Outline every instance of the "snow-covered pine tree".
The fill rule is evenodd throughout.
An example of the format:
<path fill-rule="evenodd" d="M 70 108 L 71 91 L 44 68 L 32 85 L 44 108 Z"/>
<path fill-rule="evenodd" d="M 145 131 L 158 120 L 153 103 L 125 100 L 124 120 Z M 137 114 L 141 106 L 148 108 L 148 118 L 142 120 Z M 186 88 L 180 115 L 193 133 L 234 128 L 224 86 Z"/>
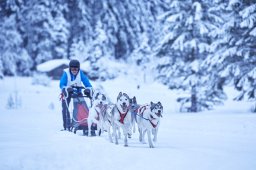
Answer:
<path fill-rule="evenodd" d="M 185 96 L 177 99 L 181 104 L 181 111 L 197 112 L 206 109 L 211 109 L 213 104 L 219 103 L 220 101 L 215 94 L 215 88 L 210 88 L 215 86 L 216 80 L 212 80 L 213 75 L 207 73 L 202 64 L 209 52 L 209 45 L 211 42 L 211 38 L 209 34 L 211 30 L 216 29 L 216 25 L 212 21 L 215 15 L 209 11 L 211 3 L 206 1 L 202 1 L 188 0 L 183 2 L 175 0 L 168 3 L 169 8 L 161 17 L 164 26 L 162 30 L 163 33 L 162 40 L 157 48 L 156 59 L 160 62 L 155 66 L 159 72 L 158 78 L 165 84 L 169 85 L 170 88 L 183 88 L 188 94 Z M 220 87 L 218 90 L 222 90 Z"/>
<path fill-rule="evenodd" d="M 0 54 L 1 52 L 0 59 L 0 77 L 3 77 L 3 75 L 30 75 L 31 73 L 32 61 L 26 50 L 23 45 L 23 41 L 21 36 L 17 28 L 17 12 L 18 12 L 20 7 L 19 7 L 17 3 L 13 1 L 8 0 L 4 2 L 6 3 L 1 3 L 0 9 L 1 13 L 0 22 Z"/>
<path fill-rule="evenodd" d="M 27 0 L 29 1 L 24 1 L 21 5 L 21 10 L 18 17 L 18 27 L 22 34 L 22 38 L 24 42 L 25 48 L 26 48 L 34 63 L 33 62 L 33 67 L 35 70 L 36 65 L 42 62 L 47 60 L 52 59 L 52 55 L 51 51 L 53 43 L 52 42 L 50 38 L 50 32 L 46 27 L 46 23 L 48 23 L 52 19 L 50 6 L 49 8 L 50 1 L 47 0 L 43 1 L 31 0 Z"/>
<path fill-rule="evenodd" d="M 85 60 L 90 62 L 93 69 L 94 70 L 92 74 L 96 76 L 95 72 L 100 70 L 98 62 L 100 58 L 105 57 L 111 59 L 120 59 L 127 60 L 127 58 L 134 49 L 141 48 L 142 41 L 145 42 L 143 38 L 145 37 L 149 39 L 148 43 L 152 43 L 154 41 L 153 37 L 154 37 L 153 31 L 155 19 L 153 13 L 157 12 L 156 8 L 154 8 L 156 2 L 151 0 L 146 2 L 142 1 L 104 1 L 98 0 L 100 1 L 88 2 L 84 6 L 88 7 L 85 9 L 93 9 L 88 11 L 88 24 L 91 24 L 93 31 L 88 35 L 91 39 L 87 39 L 85 43 L 82 38 L 77 39 L 75 38 L 72 39 L 73 42 L 70 49 L 70 57 L 74 57 L 79 58 L 83 61 Z M 72 4 L 76 4 L 73 2 L 69 2 L 70 9 Z M 146 37 L 150 35 L 150 39 Z M 80 17 L 76 17 L 75 19 Z M 101 53 L 99 57 L 99 53 Z"/>
<path fill-rule="evenodd" d="M 141 17 L 135 17 L 141 19 L 137 21 L 137 24 L 141 24 L 142 31 L 139 33 L 137 38 L 138 44 L 134 49 L 129 57 L 129 59 L 136 63 L 138 66 L 145 67 L 149 67 L 152 56 L 152 47 L 156 44 L 158 43 L 158 33 L 161 32 L 161 23 L 157 21 L 157 16 L 159 16 L 163 11 L 164 10 L 162 6 L 164 2 L 157 0 L 150 0 L 142 2 L 140 0 L 137 6 L 140 10 L 141 11 L 136 14 Z M 147 17 L 142 17 L 142 16 L 146 16 Z"/>
<path fill-rule="evenodd" d="M 115 58 L 113 56 L 113 52 L 109 47 L 109 38 L 108 38 L 101 22 L 101 20 L 98 20 L 98 23 L 96 24 L 92 42 L 91 41 L 90 46 L 88 51 L 89 57 L 88 55 L 88 60 L 90 64 L 91 70 L 88 74 L 88 76 L 92 79 L 99 79 L 103 80 L 108 79 L 108 63 L 104 62 L 101 62 L 105 59 Z"/>
<path fill-rule="evenodd" d="M 50 38 L 52 42 L 52 49 L 51 53 L 54 59 L 59 58 L 67 58 L 68 56 L 68 40 L 70 32 L 69 33 L 70 27 L 70 25 L 65 17 L 68 11 L 67 5 L 68 5 L 65 0 L 53 0 L 55 1 L 50 1 L 49 5 L 51 10 L 51 20 L 50 18 L 48 23 L 47 21 L 45 24 L 46 29 L 49 30 Z"/>
<path fill-rule="evenodd" d="M 256 81 L 255 80 L 256 76 L 255 72 L 256 54 L 255 48 L 256 36 L 256 3 L 252 0 L 245 1 L 239 0 L 231 0 L 223 3 L 219 8 L 221 7 L 222 15 L 223 20 L 222 25 L 218 31 L 212 34 L 216 37 L 214 41 L 211 46 L 212 55 L 209 55 L 206 61 L 208 68 L 214 68 L 219 71 L 219 74 L 222 78 L 225 83 L 233 83 L 237 90 L 241 91 L 240 95 L 235 98 L 237 100 L 241 100 L 245 98 L 255 100 L 256 95 L 255 91 L 256 85 L 255 87 Z"/>
<path fill-rule="evenodd" d="M 127 60 L 130 55 L 134 49 L 139 48 L 140 44 L 141 37 L 150 32 L 152 32 L 154 25 L 154 19 L 155 21 L 154 15 L 157 11 L 155 6 L 158 1 L 149 0 L 147 1 L 128 0 L 122 1 L 114 1 L 116 0 L 108 1 L 102 1 L 103 9 L 100 14 L 101 21 L 103 25 L 103 29 L 107 34 L 109 44 L 109 48 L 113 50 L 113 54 L 116 59 L 120 59 Z"/>
<path fill-rule="evenodd" d="M 68 21 L 70 26 L 69 28 L 68 49 L 68 57 L 71 58 L 76 58 L 80 60 L 80 61 L 87 60 L 88 58 L 88 49 L 90 48 L 94 31 L 92 23 L 95 22 L 94 19 L 95 16 L 92 15 L 92 10 L 94 10 L 93 3 L 95 1 L 66 1 L 68 10 L 66 14 L 67 21 Z"/>
<path fill-rule="evenodd" d="M 18 13 L 18 28 L 22 35 L 23 43 L 26 49 L 34 62 L 32 70 L 35 70 L 36 65 L 45 61 L 56 58 L 67 58 L 67 42 L 69 35 L 68 29 L 69 25 L 64 17 L 64 15 L 67 10 L 65 3 L 63 5 L 63 0 L 47 1 L 49 0 L 39 1 L 32 0 L 28 0 L 20 3 L 20 9 L 21 9 Z"/>
<path fill-rule="evenodd" d="M 239 100 L 246 98 L 245 99 L 256 101 L 256 66 L 255 68 L 256 62 L 256 5 L 255 1 L 251 0 L 246 0 L 248 1 L 241 1 L 239 2 L 238 11 L 239 12 L 237 25 L 241 31 L 241 36 L 237 36 L 236 43 L 234 44 L 237 50 L 237 55 L 239 55 L 239 61 L 235 64 L 239 67 L 240 71 L 239 73 L 235 78 L 235 88 L 242 92 L 240 94 L 236 99 Z"/>

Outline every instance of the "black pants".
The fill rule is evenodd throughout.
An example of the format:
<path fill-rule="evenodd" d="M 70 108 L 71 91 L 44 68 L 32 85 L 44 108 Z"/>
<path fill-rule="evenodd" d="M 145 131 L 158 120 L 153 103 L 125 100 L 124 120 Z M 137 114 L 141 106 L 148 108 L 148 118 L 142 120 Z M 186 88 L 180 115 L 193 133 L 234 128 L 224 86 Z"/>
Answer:
<path fill-rule="evenodd" d="M 68 107 L 70 103 L 71 98 L 70 97 L 66 98 L 66 102 L 65 99 L 62 99 L 62 110 L 63 126 L 64 130 L 68 130 L 67 129 L 69 130 L 71 128 L 71 124 L 70 113 L 68 109 Z"/>

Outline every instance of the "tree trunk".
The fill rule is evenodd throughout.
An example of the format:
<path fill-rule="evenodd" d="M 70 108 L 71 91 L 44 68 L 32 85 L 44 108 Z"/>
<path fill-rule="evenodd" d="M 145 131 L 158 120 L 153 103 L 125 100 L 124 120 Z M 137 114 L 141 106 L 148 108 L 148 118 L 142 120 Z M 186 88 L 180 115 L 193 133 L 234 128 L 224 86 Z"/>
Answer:
<path fill-rule="evenodd" d="M 197 106 L 197 101 L 196 86 L 194 85 L 192 86 L 191 95 L 191 112 L 197 112 L 198 111 Z"/>

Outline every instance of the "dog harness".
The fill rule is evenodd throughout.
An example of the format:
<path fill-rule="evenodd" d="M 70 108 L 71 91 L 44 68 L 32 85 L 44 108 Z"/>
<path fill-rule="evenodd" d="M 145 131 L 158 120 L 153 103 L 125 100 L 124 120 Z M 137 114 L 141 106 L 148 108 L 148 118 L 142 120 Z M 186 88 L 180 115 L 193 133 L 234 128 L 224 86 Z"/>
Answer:
<path fill-rule="evenodd" d="M 158 121 L 155 125 L 152 120 L 154 119 L 153 116 L 150 115 L 151 119 L 145 118 L 143 116 L 144 111 L 146 110 L 146 106 L 147 106 L 149 105 L 145 105 L 141 107 L 140 107 L 138 111 L 140 114 L 137 114 L 138 116 L 146 120 L 148 120 L 153 127 L 154 128 L 156 128 L 158 124 Z"/>
<path fill-rule="evenodd" d="M 94 118 L 99 121 L 100 117 L 99 116 L 100 112 L 99 114 L 98 110 L 95 109 L 96 113 L 97 113 L 97 117 Z"/>
<path fill-rule="evenodd" d="M 149 120 L 149 121 L 153 127 L 154 128 L 156 128 L 158 124 L 158 121 L 155 125 L 152 121 L 153 120 Z"/>
<path fill-rule="evenodd" d="M 103 113 L 103 118 L 106 114 L 107 106 L 107 104 L 104 104 L 101 108 L 101 113 Z"/>
<path fill-rule="evenodd" d="M 143 105 L 145 106 L 141 106 L 138 110 L 138 112 L 140 112 L 143 116 L 144 111 L 146 110 L 146 106 L 149 106 L 147 105 Z"/>
<path fill-rule="evenodd" d="M 100 112 L 98 112 L 98 111 L 95 107 L 95 110 L 97 114 L 97 116 L 96 120 L 98 120 L 99 122 L 100 116 L 99 118 L 100 113 L 103 113 L 101 115 L 104 117 L 106 113 L 107 105 L 101 105 L 103 106 L 97 105 L 96 107 L 100 108 Z"/>
<path fill-rule="evenodd" d="M 124 124 L 124 119 L 126 116 L 129 110 L 128 108 L 127 111 L 124 113 L 122 113 L 117 109 L 119 113 L 120 117 L 120 118 L 119 122 L 123 124 Z"/>

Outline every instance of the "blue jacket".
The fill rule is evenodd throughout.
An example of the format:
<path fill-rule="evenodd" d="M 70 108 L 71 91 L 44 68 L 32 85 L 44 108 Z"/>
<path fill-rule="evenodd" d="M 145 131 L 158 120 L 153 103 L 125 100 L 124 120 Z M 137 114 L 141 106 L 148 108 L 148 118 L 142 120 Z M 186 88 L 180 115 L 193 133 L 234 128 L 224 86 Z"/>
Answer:
<path fill-rule="evenodd" d="M 71 77 L 71 81 L 75 80 L 76 77 L 77 76 L 79 75 L 80 72 L 80 74 L 82 83 L 83 83 L 85 87 L 92 87 L 92 86 L 89 81 L 88 77 L 81 71 L 77 72 L 79 73 L 75 76 L 74 75 L 70 73 Z M 60 80 L 59 88 L 60 87 L 62 89 L 67 86 L 67 81 L 68 83 L 67 77 L 68 77 L 66 72 L 64 71 Z"/>

